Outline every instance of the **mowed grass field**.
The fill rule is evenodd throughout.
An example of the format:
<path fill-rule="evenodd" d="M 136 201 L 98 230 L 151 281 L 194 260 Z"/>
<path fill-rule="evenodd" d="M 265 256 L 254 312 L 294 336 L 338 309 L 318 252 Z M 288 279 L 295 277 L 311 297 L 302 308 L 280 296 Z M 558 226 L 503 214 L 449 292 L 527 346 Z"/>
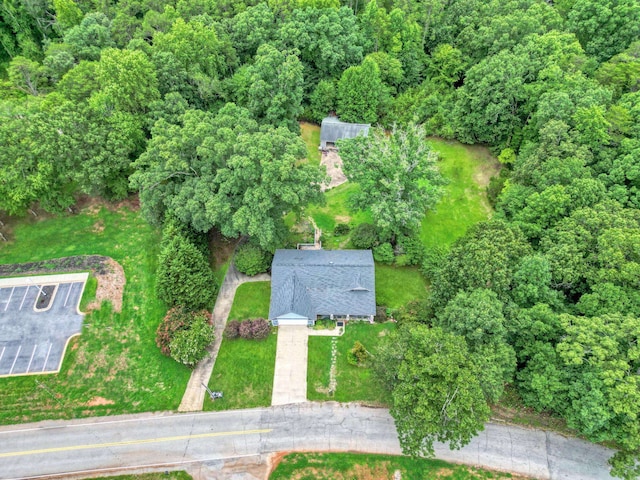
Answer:
<path fill-rule="evenodd" d="M 0 378 L 0 424 L 7 424 L 49 419 L 57 419 L 174 409 L 178 407 L 190 374 L 189 369 L 162 355 L 155 344 L 155 331 L 166 310 L 165 306 L 155 298 L 155 275 L 160 234 L 148 225 L 137 212 L 125 207 L 116 208 L 93 205 L 76 214 L 42 219 L 26 218 L 7 222 L 12 240 L 6 243 L 0 241 L 0 264 L 29 262 L 83 254 L 109 255 L 123 266 L 126 278 L 122 313 L 114 313 L 109 303 L 103 303 L 103 307 L 86 316 L 81 334 L 69 343 L 61 370 L 58 374 Z"/>
<path fill-rule="evenodd" d="M 292 453 L 283 457 L 269 476 L 269 480 L 321 480 L 388 479 L 396 478 L 395 472 L 399 471 L 401 480 L 459 480 L 492 479 L 498 480 L 514 478 L 511 474 L 480 469 L 463 465 L 457 465 L 434 459 L 414 458 L 402 456 L 347 453 Z M 518 475 L 519 480 L 525 478 Z"/>
<path fill-rule="evenodd" d="M 396 309 L 406 305 L 410 302 L 416 300 L 422 300 L 426 299 L 428 292 L 428 283 L 417 267 L 399 267 L 391 265 L 385 265 L 377 263 L 375 269 L 376 301 L 378 305 L 383 305 L 392 309 Z"/>
<path fill-rule="evenodd" d="M 321 160 L 321 155 L 319 150 L 320 140 L 320 126 L 307 122 L 300 122 L 301 135 L 307 147 L 307 160 L 310 164 L 319 165 Z"/>
<path fill-rule="evenodd" d="M 208 386 L 211 390 L 223 392 L 224 398 L 213 401 L 207 396 L 205 397 L 204 410 L 223 410 L 269 406 L 271 402 L 277 340 L 277 329 L 274 328 L 268 338 L 263 340 L 223 339 Z M 238 286 L 230 314 L 228 319 L 268 318 L 271 282 L 249 282 Z"/>
<path fill-rule="evenodd" d="M 486 188 L 490 178 L 499 172 L 499 164 L 496 159 L 492 157 L 487 149 L 482 147 L 464 145 L 458 142 L 430 138 L 428 143 L 439 155 L 438 165 L 441 173 L 449 182 L 445 187 L 445 193 L 434 209 L 428 212 L 422 221 L 420 237 L 426 248 L 431 248 L 437 246 L 449 246 L 457 239 L 463 236 L 469 227 L 477 223 L 488 219 L 493 211 L 486 198 Z"/>
<path fill-rule="evenodd" d="M 342 402 L 361 401 L 373 404 L 384 405 L 389 403 L 388 393 L 372 378 L 372 368 L 350 365 L 347 360 L 347 352 L 353 348 L 355 341 L 360 341 L 368 351 L 373 353 L 380 340 L 397 326 L 393 323 L 375 324 L 352 322 L 347 324 L 344 335 L 337 337 L 336 376 L 337 386 L 333 396 L 328 393 L 330 377 L 329 371 L 332 363 L 332 342 L 334 337 L 322 336 L 308 336 L 308 350 L 307 395 L 308 400 L 333 400 Z"/>

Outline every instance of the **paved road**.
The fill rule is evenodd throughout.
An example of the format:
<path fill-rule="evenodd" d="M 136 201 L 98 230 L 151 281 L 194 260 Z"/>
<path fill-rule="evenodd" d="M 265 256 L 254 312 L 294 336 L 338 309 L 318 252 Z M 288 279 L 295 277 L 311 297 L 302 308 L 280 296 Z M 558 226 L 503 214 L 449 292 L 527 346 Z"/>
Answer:
<path fill-rule="evenodd" d="M 111 474 L 124 467 L 137 468 L 148 466 L 165 469 L 198 467 L 202 478 L 223 478 L 219 472 L 203 470 L 202 465 L 216 466 L 224 459 L 236 459 L 281 451 L 361 451 L 398 454 L 400 450 L 393 422 L 387 410 L 332 403 L 308 403 L 238 411 L 183 414 L 152 414 L 86 419 L 68 422 L 45 422 L 0 428 L 0 479 L 39 477 L 64 474 L 67 479 L 71 472 L 103 471 Z M 460 451 L 451 451 L 439 444 L 436 450 L 438 458 L 512 471 L 540 478 L 590 480 L 609 478 L 606 462 L 612 451 L 574 439 L 567 439 L 555 434 L 490 424 L 472 443 Z"/>

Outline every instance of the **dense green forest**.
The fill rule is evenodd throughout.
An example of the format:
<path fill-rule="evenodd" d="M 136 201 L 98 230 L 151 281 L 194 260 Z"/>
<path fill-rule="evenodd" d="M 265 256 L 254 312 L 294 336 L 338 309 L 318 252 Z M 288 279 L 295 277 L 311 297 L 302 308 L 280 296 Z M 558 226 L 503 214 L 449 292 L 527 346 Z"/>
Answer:
<path fill-rule="evenodd" d="M 396 339 L 403 351 L 386 353 L 400 365 L 389 377 L 396 415 L 408 411 L 423 399 L 414 398 L 413 379 L 427 376 L 406 358 L 439 346 L 441 382 L 451 365 L 460 367 L 457 381 L 470 387 L 446 403 L 484 418 L 489 411 L 476 401 L 498 402 L 507 383 L 514 386 L 525 405 L 563 417 L 569 426 L 592 441 L 609 441 L 620 450 L 613 460 L 615 474 L 631 478 L 640 474 L 640 350 L 640 2 L 636 0 L 343 0 L 248 0 L 0 0 L 0 211 L 20 215 L 35 203 L 54 213 L 69 207 L 80 192 L 118 200 L 137 191 L 145 218 L 160 226 L 168 214 L 196 233 L 219 229 L 226 237 L 249 236 L 267 250 L 281 245 L 286 233 L 282 215 L 320 199 L 321 170 L 301 161 L 307 151 L 299 135 L 298 119 L 316 121 L 333 110 L 344 120 L 402 127 L 421 123 L 423 134 L 491 146 L 504 166 L 488 189 L 496 210 L 492 220 L 475 226 L 448 251 L 428 252 L 431 300 L 413 313 L 414 325 Z M 402 436 L 407 451 L 424 452 L 424 445 Z M 400 433 L 421 431 L 405 417 Z M 379 240 L 397 243 L 396 234 L 414 235 L 410 228 Z M 459 421 L 456 427 L 472 433 L 474 426 Z M 433 421 L 456 422 L 440 416 Z"/>

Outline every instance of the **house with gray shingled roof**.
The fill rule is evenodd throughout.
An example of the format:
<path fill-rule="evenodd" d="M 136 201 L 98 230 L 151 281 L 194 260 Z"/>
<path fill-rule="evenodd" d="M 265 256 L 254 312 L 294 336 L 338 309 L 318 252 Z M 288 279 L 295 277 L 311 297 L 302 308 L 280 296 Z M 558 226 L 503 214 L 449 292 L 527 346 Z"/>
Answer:
<path fill-rule="evenodd" d="M 316 319 L 327 318 L 338 320 L 364 320 L 372 322 L 376 312 L 375 293 L 375 268 L 371 250 L 277 250 L 272 263 L 271 278 L 272 283 L 269 318 L 274 326 L 297 325 L 314 326 Z"/>
<path fill-rule="evenodd" d="M 320 135 L 320 149 L 324 150 L 329 146 L 334 146 L 337 140 L 347 138 L 354 138 L 360 134 L 367 136 L 371 124 L 358 124 L 342 122 L 336 117 L 327 117 L 322 120 Z"/>

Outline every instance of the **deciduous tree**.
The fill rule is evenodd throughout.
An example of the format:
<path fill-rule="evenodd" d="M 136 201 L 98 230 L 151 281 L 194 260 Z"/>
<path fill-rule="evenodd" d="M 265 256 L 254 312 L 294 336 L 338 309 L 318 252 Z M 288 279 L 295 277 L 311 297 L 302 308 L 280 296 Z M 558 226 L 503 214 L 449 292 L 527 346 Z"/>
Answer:
<path fill-rule="evenodd" d="M 443 331 L 439 328 L 430 328 L 424 325 L 411 325 L 406 338 L 406 349 L 399 353 L 402 357 L 393 389 L 391 413 L 395 420 L 401 446 L 405 454 L 417 456 L 434 456 L 433 442 L 448 442 L 450 449 L 458 449 L 467 444 L 484 426 L 489 417 L 489 411 L 478 380 L 478 370 L 470 356 L 463 338 Z"/>
<path fill-rule="evenodd" d="M 133 188 L 139 188 L 143 211 L 149 219 L 159 223 L 167 211 L 196 230 L 205 232 L 216 226 L 227 236 L 250 235 L 264 248 L 271 249 L 282 240 L 284 232 L 283 212 L 299 209 L 310 201 L 321 201 L 319 184 L 323 179 L 319 167 L 298 163 L 307 153 L 303 141 L 286 128 L 260 127 L 247 110 L 228 103 L 216 116 L 201 111 L 189 110 L 184 114 L 180 125 L 171 125 L 161 119 L 152 130 L 152 138 L 146 151 L 136 162 L 137 171 L 131 177 Z"/>
<path fill-rule="evenodd" d="M 356 207 L 362 209 L 371 209 L 376 226 L 380 229 L 382 237 L 394 241 L 398 235 L 407 235 L 416 232 L 427 210 L 435 205 L 442 193 L 441 187 L 444 182 L 436 166 L 437 154 L 431 150 L 425 139 L 424 127 L 417 125 L 409 125 L 406 129 L 394 128 L 388 137 L 382 129 L 376 128 L 370 130 L 368 137 L 360 136 L 354 139 L 339 141 L 340 154 L 344 162 L 344 172 L 350 180 L 359 184 L 360 190 L 352 199 Z"/>

